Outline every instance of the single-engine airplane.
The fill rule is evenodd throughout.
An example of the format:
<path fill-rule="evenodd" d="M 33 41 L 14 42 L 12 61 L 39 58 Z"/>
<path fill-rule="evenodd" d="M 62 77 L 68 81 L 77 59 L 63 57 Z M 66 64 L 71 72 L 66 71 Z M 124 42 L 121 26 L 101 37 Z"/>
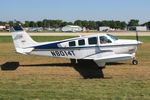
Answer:
<path fill-rule="evenodd" d="M 132 64 L 138 64 L 138 62 L 135 58 L 135 56 L 137 49 L 137 45 L 141 44 L 143 43 L 137 40 L 133 40 L 119 39 L 117 37 L 110 34 L 98 34 L 94 35 L 82 36 L 75 38 L 68 39 L 59 41 L 48 42 L 44 42 L 40 43 L 41 42 L 35 42 L 26 32 L 21 26 L 15 26 L 10 29 L 12 33 L 12 36 L 16 52 L 21 54 L 38 55 L 43 56 L 47 56 L 58 57 L 67 58 L 71 59 L 72 62 L 77 63 L 79 59 L 80 60 L 91 60 L 95 62 L 98 66 L 99 67 L 105 67 L 106 63 L 109 62 L 114 62 L 123 60 L 132 59 Z"/>

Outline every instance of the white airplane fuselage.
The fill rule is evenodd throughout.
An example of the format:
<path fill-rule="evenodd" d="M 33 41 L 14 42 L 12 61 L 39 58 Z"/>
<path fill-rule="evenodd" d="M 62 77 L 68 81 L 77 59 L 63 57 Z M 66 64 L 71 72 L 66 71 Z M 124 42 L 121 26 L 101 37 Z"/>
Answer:
<path fill-rule="evenodd" d="M 108 62 L 112 62 L 117 61 L 130 59 L 135 57 L 135 53 L 137 49 L 137 45 L 140 44 L 142 44 L 142 42 L 135 40 L 131 40 L 119 39 L 116 37 L 110 34 L 100 34 L 85 36 L 74 38 L 58 41 L 50 42 L 46 42 L 40 43 L 36 42 L 25 32 L 21 26 L 16 26 L 11 29 L 12 31 L 12 36 L 15 48 L 17 53 L 26 54 L 37 55 L 44 56 L 59 57 L 73 59 L 79 60 L 77 59 L 89 60 L 93 60 L 98 66 L 103 67 Z"/>
<path fill-rule="evenodd" d="M 89 55 L 96 54 L 104 51 L 108 51 L 108 50 L 112 51 L 116 54 L 133 54 L 135 53 L 137 48 L 137 43 L 139 43 L 135 40 L 127 40 L 121 39 L 117 40 L 112 42 L 114 43 L 104 44 L 100 44 L 100 42 L 97 43 L 99 44 L 93 45 L 88 45 L 88 43 L 85 44 L 87 45 L 82 46 L 76 45 L 78 46 L 70 47 L 68 45 L 64 45 L 68 43 L 68 39 L 67 42 L 62 41 L 58 41 L 63 43 L 58 44 L 60 45 L 59 50 L 58 48 L 48 49 L 36 49 L 29 53 L 29 54 L 45 56 L 60 57 L 74 59 L 81 59 L 88 58 Z M 69 39 L 71 40 L 71 41 L 75 39 L 75 41 L 80 40 L 80 39 L 81 38 L 83 39 L 84 38 L 85 40 L 88 38 L 84 37 L 86 38 L 83 37 L 78 38 Z M 101 35 L 97 35 L 97 37 L 102 35 L 100 34 Z M 45 46 L 47 44 L 46 42 Z M 43 43 L 42 44 L 43 46 Z"/>

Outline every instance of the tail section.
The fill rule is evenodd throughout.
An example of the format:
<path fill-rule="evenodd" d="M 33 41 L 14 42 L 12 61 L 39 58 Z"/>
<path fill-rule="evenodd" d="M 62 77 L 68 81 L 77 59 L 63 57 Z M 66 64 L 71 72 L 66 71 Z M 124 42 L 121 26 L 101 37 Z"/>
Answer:
<path fill-rule="evenodd" d="M 28 53 L 32 51 L 34 49 L 31 47 L 37 45 L 37 42 L 34 41 L 26 32 L 27 31 L 23 31 L 25 30 L 20 26 L 16 26 L 14 27 L 13 27 L 9 30 L 12 32 L 12 36 L 15 48 L 17 53 L 27 54 Z"/>

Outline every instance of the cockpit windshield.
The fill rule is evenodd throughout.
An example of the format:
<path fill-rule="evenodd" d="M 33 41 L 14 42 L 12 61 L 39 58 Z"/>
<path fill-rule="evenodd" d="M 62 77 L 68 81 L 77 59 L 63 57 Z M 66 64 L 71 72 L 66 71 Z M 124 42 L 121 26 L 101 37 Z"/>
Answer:
<path fill-rule="evenodd" d="M 106 34 L 115 41 L 119 39 L 117 37 L 110 34 Z"/>

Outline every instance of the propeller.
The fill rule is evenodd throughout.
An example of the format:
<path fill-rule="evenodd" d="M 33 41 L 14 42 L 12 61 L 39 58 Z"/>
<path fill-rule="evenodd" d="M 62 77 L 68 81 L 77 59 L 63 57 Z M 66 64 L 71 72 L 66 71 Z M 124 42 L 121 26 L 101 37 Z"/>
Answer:
<path fill-rule="evenodd" d="M 143 44 L 143 42 L 139 41 L 139 36 L 138 31 L 136 31 L 136 35 L 137 45 Z"/>
<path fill-rule="evenodd" d="M 138 31 L 136 31 L 136 39 L 138 43 L 139 40 Z"/>

